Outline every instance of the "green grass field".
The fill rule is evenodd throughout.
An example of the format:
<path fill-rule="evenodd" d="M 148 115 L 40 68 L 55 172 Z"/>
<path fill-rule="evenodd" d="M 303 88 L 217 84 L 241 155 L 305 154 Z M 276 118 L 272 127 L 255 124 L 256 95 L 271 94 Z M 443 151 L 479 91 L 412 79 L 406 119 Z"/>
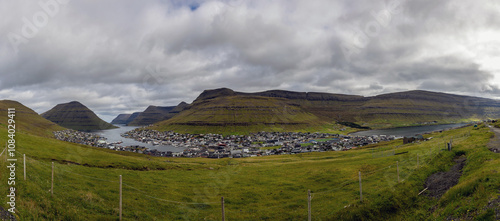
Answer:
<path fill-rule="evenodd" d="M 485 146 L 492 134 L 487 127 L 481 126 L 475 129 L 470 127 L 428 135 L 434 139 L 416 144 L 403 145 L 401 140 L 373 145 L 349 151 L 314 153 L 237 159 L 167 158 L 150 157 L 146 155 L 98 149 L 40 137 L 21 132 L 16 136 L 18 149 L 16 216 L 21 220 L 118 220 L 119 174 L 123 176 L 123 220 L 221 220 L 220 198 L 225 197 L 225 215 L 228 220 L 307 220 L 307 191 L 312 190 L 312 220 L 384 220 L 445 220 L 451 217 L 491 217 L 491 209 L 484 209 L 489 201 L 499 196 L 500 180 L 500 155 L 490 152 Z M 424 187 L 425 178 L 434 172 L 446 170 L 452 166 L 454 156 L 465 153 L 467 157 L 467 164 L 459 184 L 451 189 L 439 200 L 417 195 Z M 2 155 L 0 162 L 1 169 L 0 182 L 2 187 L 7 186 L 6 157 Z M 54 196 L 50 192 L 51 161 L 55 161 L 55 175 Z M 359 201 L 358 171 L 362 172 L 363 202 Z M 27 181 L 23 180 L 22 153 L 27 155 Z M 453 138 L 454 148 L 453 152 L 443 151 L 444 143 Z M 6 143 L 7 135 L 5 127 L 0 127 L 0 143 Z M 401 183 L 397 183 L 396 161 L 399 165 Z M 0 194 L 7 196 L 7 188 L 2 188 Z M 417 168 L 417 153 L 419 158 L 419 165 Z"/>

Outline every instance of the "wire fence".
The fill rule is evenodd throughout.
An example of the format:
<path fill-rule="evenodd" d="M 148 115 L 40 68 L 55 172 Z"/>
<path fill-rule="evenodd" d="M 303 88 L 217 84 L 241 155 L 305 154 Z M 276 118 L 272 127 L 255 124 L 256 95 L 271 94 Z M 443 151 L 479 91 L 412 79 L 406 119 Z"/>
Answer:
<path fill-rule="evenodd" d="M 118 198 L 125 197 L 135 198 L 131 201 L 126 199 L 123 209 L 125 219 L 141 219 L 141 213 L 136 211 L 127 211 L 129 207 L 137 209 L 137 205 L 126 205 L 134 202 L 142 206 L 147 206 L 152 204 L 159 209 L 163 209 L 167 212 L 175 213 L 175 217 L 190 220 L 194 217 L 206 216 L 210 214 L 207 219 L 212 220 L 229 219 L 248 220 L 257 217 L 264 219 L 279 219 L 281 213 L 287 213 L 292 216 L 300 214 L 301 217 L 308 217 L 324 219 L 343 209 L 351 206 L 363 199 L 374 198 L 383 191 L 387 191 L 397 187 L 398 183 L 404 182 L 409 178 L 419 169 L 429 164 L 441 151 L 445 150 L 444 145 L 435 144 L 427 148 L 421 148 L 404 153 L 394 162 L 395 158 L 389 158 L 398 154 L 399 148 L 388 150 L 383 150 L 378 153 L 373 152 L 372 156 L 388 162 L 384 166 L 373 168 L 361 168 L 360 172 L 346 177 L 341 180 L 333 181 L 331 186 L 323 186 L 312 190 L 309 198 L 305 189 L 298 201 L 291 201 L 286 196 L 282 199 L 277 198 L 280 203 L 260 201 L 242 203 L 238 198 L 240 193 L 229 193 L 224 191 L 207 197 L 201 191 L 190 193 L 173 193 L 167 196 L 164 191 L 157 191 L 162 185 L 158 184 L 153 188 L 128 181 L 125 174 L 123 183 L 117 177 L 113 179 L 91 174 L 84 174 L 80 169 L 78 173 L 71 168 L 82 166 L 57 164 L 52 170 L 52 163 L 26 156 L 26 165 L 23 169 L 28 170 L 26 182 L 34 182 L 44 191 L 57 197 L 61 192 L 78 190 L 82 196 L 76 196 L 72 198 L 87 198 L 99 201 L 104 201 L 111 207 L 103 212 L 119 215 L 122 218 L 122 208 L 118 209 Z M 466 138 L 466 136 L 455 136 L 453 140 L 460 141 Z M 54 180 L 50 184 L 49 170 L 54 173 Z M 150 202 L 142 202 L 138 199 L 146 199 Z M 54 191 L 50 192 L 51 186 L 55 186 Z M 90 167 L 87 171 L 92 174 Z M 224 201 L 219 199 L 224 196 Z"/>

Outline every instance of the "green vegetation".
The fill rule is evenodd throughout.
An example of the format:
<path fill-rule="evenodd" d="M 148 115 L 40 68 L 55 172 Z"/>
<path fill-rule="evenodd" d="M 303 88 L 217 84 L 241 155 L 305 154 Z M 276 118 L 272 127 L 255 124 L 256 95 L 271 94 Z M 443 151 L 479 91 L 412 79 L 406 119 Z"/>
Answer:
<path fill-rule="evenodd" d="M 492 123 L 493 126 L 497 128 L 500 128 L 500 120 L 495 121 L 497 122 Z"/>
<path fill-rule="evenodd" d="M 223 88 L 204 91 L 192 104 L 187 106 L 184 110 L 170 119 L 159 123 L 153 128 L 159 130 L 171 130 L 183 133 L 203 133 L 246 134 L 250 132 L 266 131 L 327 132 L 337 125 L 343 125 L 355 130 L 371 128 L 375 129 L 436 124 L 460 123 L 500 117 L 499 101 L 475 97 L 470 97 L 425 91 L 411 91 L 381 95 L 370 97 L 321 93 L 312 93 L 281 91 L 270 91 L 254 93 L 242 93 Z"/>
<path fill-rule="evenodd" d="M 101 130 L 114 128 L 118 128 L 117 127 L 102 120 L 93 112 L 85 106 L 80 103 L 76 101 L 71 102 L 63 104 L 59 104 L 50 110 L 40 115 L 41 116 L 61 126 L 72 129 L 82 131 Z"/>
<path fill-rule="evenodd" d="M 29 108 L 16 101 L 6 100 L 0 100 L 0 127 L 7 128 L 7 108 L 15 108 L 17 116 L 19 116 L 15 118 L 21 120 L 16 120 L 16 130 L 19 131 L 45 137 L 53 137 L 52 131 L 64 130 L 64 128 L 56 124 L 41 117 L 35 112 Z"/>
<path fill-rule="evenodd" d="M 210 133 L 233 134 L 247 134 L 252 132 L 267 131 L 279 132 L 290 131 L 295 131 L 312 132 L 329 130 L 328 127 L 333 128 L 333 124 L 324 121 L 316 116 L 305 111 L 284 99 L 278 98 L 256 97 L 251 96 L 247 97 L 232 96 L 214 98 L 209 101 L 198 101 L 192 107 L 181 112 L 173 118 L 166 121 L 161 122 L 152 128 L 159 130 L 171 130 L 182 133 Z M 329 129 L 333 132 L 335 130 Z"/>
<path fill-rule="evenodd" d="M 373 145 L 350 151 L 314 153 L 235 159 L 161 158 L 126 152 L 118 152 L 83 146 L 41 137 L 22 132 L 17 134 L 18 154 L 25 153 L 28 157 L 27 168 L 28 174 L 27 181 L 22 180 L 22 165 L 17 166 L 17 215 L 22 220 L 116 220 L 118 216 L 118 177 L 122 174 L 124 185 L 123 194 L 124 218 L 131 220 L 174 220 L 178 219 L 199 220 L 220 220 L 220 197 L 225 196 L 226 218 L 233 220 L 305 220 L 307 216 L 307 189 L 312 191 L 313 219 L 356 220 L 365 219 L 444 220 L 450 217 L 491 217 L 491 210 L 485 209 L 489 201 L 498 197 L 500 156 L 487 150 L 485 146 L 491 136 L 489 129 L 481 125 L 475 129 L 470 127 L 428 135 L 434 137 L 429 141 L 413 144 L 402 145 L 400 140 Z M 447 170 L 453 163 L 452 158 L 463 153 L 468 159 L 463 175 L 458 185 L 452 188 L 439 200 L 417 195 L 422 189 L 426 177 L 435 172 Z M 55 161 L 55 178 L 54 197 L 50 195 L 50 161 Z M 7 183 L 6 162 L 3 155 L 0 162 L 0 183 Z M 358 171 L 362 172 L 364 202 L 359 202 Z M 454 148 L 452 152 L 444 151 L 444 142 L 453 138 Z M 0 144 L 7 140 L 6 129 L 2 127 L 0 131 Z M 399 161 L 401 183 L 397 184 L 396 161 Z M 417 153 L 420 160 L 418 169 L 416 163 Z M 8 192 L 3 188 L 0 193 L 5 196 Z M 405 153 L 398 156 L 390 153 Z"/>
<path fill-rule="evenodd" d="M 446 133 L 435 138 L 447 137 L 444 141 L 449 140 L 446 134 L 453 136 L 454 147 L 452 152 L 441 151 L 429 162 L 417 170 L 402 183 L 397 185 L 389 194 L 381 192 L 374 198 L 355 205 L 332 216 L 339 219 L 348 219 L 352 220 L 367 219 L 421 220 L 448 220 L 469 219 L 483 217 L 491 217 L 491 209 L 488 211 L 488 203 L 499 198 L 500 176 L 497 171 L 500 166 L 500 155 L 487 150 L 486 145 L 492 135 L 488 128 L 481 124 L 480 128 L 471 131 L 471 137 L 467 136 L 466 131 L 470 131 L 472 127 L 456 130 Z M 436 199 L 417 195 L 422 188 L 426 177 L 435 172 L 448 170 L 453 164 L 452 159 L 463 154 L 467 157 L 466 165 L 463 170 L 463 174 L 458 184 L 445 193 L 440 199 Z"/>
<path fill-rule="evenodd" d="M 273 146 L 269 147 L 262 147 L 259 149 L 263 150 L 267 150 L 278 149 L 282 147 L 280 146 Z"/>

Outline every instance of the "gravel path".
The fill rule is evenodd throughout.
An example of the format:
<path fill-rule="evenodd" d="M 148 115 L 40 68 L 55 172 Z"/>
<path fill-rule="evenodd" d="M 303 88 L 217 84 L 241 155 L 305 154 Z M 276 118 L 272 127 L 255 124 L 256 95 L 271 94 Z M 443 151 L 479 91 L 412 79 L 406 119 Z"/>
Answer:
<path fill-rule="evenodd" d="M 438 172 L 431 175 L 426 179 L 425 186 L 428 190 L 423 194 L 432 197 L 439 198 L 449 189 L 458 183 L 459 179 L 462 174 L 462 169 L 465 165 L 466 159 L 465 155 L 460 157 L 453 160 L 457 163 L 447 172 Z"/>
<path fill-rule="evenodd" d="M 4 220 L 15 221 L 16 219 L 12 214 L 0 206 L 0 220 Z"/>
<path fill-rule="evenodd" d="M 494 126 L 489 126 L 491 131 L 495 133 L 495 136 L 492 138 L 491 138 L 489 143 L 488 144 L 489 150 L 496 153 L 500 153 L 500 128 L 492 127 Z"/>

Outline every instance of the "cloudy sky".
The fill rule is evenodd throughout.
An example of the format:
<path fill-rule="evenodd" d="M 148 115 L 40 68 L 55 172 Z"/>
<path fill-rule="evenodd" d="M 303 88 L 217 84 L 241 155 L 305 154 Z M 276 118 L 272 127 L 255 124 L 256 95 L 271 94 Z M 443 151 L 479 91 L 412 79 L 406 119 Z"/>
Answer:
<path fill-rule="evenodd" d="M 210 1 L 156 0 L 146 1 L 124 0 L 91 1 L 75 0 L 0 0 L 0 99 L 16 99 L 41 114 L 57 104 L 78 100 L 93 110 L 108 122 L 118 114 L 144 110 L 149 105 L 171 106 L 183 101 L 191 102 L 205 89 L 227 87 L 238 91 L 251 92 L 277 89 L 355 94 L 369 96 L 383 93 L 419 89 L 495 98 L 500 98 L 500 2 L 495 0 L 443 1 L 427 0 L 412 1 L 392 0 L 379 1 L 363 0 L 228 0 Z"/>

